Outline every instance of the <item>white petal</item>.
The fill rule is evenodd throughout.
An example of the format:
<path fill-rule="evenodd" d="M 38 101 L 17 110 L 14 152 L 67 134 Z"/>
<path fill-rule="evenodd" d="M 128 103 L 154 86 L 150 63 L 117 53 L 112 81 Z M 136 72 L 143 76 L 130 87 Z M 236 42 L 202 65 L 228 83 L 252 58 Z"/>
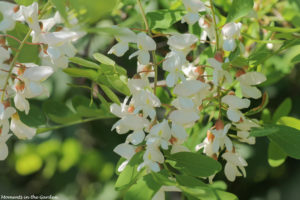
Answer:
<path fill-rule="evenodd" d="M 20 139 L 32 139 L 35 134 L 36 134 L 36 129 L 34 128 L 32 128 L 26 125 L 22 122 L 20 120 L 18 116 L 13 116 L 11 121 L 10 128 L 13 133 Z"/>
<path fill-rule="evenodd" d="M 1 161 L 6 159 L 8 155 L 8 148 L 6 144 L 7 143 L 0 143 L 0 159 Z"/>
<path fill-rule="evenodd" d="M 223 47 L 224 50 L 227 51 L 234 51 L 236 47 L 236 41 L 233 39 L 227 39 L 229 40 L 224 40 Z"/>
<path fill-rule="evenodd" d="M 142 64 L 146 65 L 149 64 L 150 60 L 150 56 L 149 52 L 144 50 L 140 50 L 138 56 L 138 61 Z"/>
<path fill-rule="evenodd" d="M 121 42 L 115 45 L 109 50 L 108 54 L 114 54 L 119 57 L 120 57 L 124 55 L 126 51 L 128 51 L 129 48 L 128 43 Z"/>
<path fill-rule="evenodd" d="M 236 177 L 236 170 L 237 172 L 236 166 L 235 166 L 230 163 L 226 163 L 224 170 L 225 175 L 228 180 L 232 182 L 235 181 Z"/>
<path fill-rule="evenodd" d="M 123 157 L 129 160 L 136 152 L 135 153 L 135 148 L 131 145 L 126 143 L 122 143 L 115 147 L 113 151 L 115 152 L 122 157 Z"/>
<path fill-rule="evenodd" d="M 174 86 L 178 79 L 178 77 L 176 77 L 175 73 L 169 73 L 166 79 L 166 83 L 168 87 L 173 87 Z"/>
<path fill-rule="evenodd" d="M 240 84 L 240 85 L 242 91 L 242 95 L 245 97 L 250 98 L 259 99 L 262 95 L 261 91 L 256 87 L 242 84 Z"/>
<path fill-rule="evenodd" d="M 266 76 L 263 74 L 259 72 L 249 72 L 245 74 L 244 74 L 237 78 L 237 80 L 246 85 L 257 85 L 265 81 L 266 81 Z"/>
<path fill-rule="evenodd" d="M 26 115 L 27 114 L 29 113 L 29 109 L 30 107 L 29 103 L 22 94 L 18 93 L 16 93 L 16 96 L 14 98 L 14 102 L 17 109 L 21 111 L 25 111 Z"/>
<path fill-rule="evenodd" d="M 227 116 L 231 121 L 236 122 L 240 121 L 241 118 L 243 118 L 243 114 L 238 110 L 234 109 L 228 109 L 227 112 Z"/>

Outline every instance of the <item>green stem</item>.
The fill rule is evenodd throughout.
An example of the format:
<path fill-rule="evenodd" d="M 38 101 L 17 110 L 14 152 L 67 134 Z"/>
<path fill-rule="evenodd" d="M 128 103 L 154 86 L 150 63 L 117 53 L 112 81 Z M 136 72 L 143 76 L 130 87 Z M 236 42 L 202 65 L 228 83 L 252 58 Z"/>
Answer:
<path fill-rule="evenodd" d="M 216 50 L 219 50 L 220 46 L 219 45 L 219 40 L 218 29 L 216 21 L 215 13 L 213 4 L 213 0 L 210 0 L 210 5 L 213 17 L 213 21 L 215 29 L 216 39 Z"/>
<path fill-rule="evenodd" d="M 112 117 L 102 118 L 104 117 L 99 117 L 84 119 L 79 120 L 71 122 L 67 124 L 60 125 L 49 127 L 38 128 L 37 130 L 37 134 L 45 133 L 46 132 L 59 129 L 75 125 L 88 122 L 102 119 L 108 119 L 115 118 L 115 116 L 110 116 Z"/>
<path fill-rule="evenodd" d="M 4 100 L 4 98 L 7 86 L 8 86 L 9 80 L 12 74 L 13 69 L 16 63 L 21 51 L 25 44 L 28 38 L 29 38 L 32 31 L 32 29 L 30 29 L 21 43 L 10 65 L 7 77 L 6 78 L 4 86 L 2 89 L 1 102 L 5 101 Z"/>
<path fill-rule="evenodd" d="M 154 78 L 154 94 L 156 95 L 157 84 L 158 80 L 158 66 L 156 62 L 155 50 L 153 51 L 151 51 L 152 59 L 154 66 L 155 75 Z M 137 0 L 138 5 L 140 9 L 142 16 L 145 26 L 146 30 L 147 31 L 149 36 L 152 37 L 152 34 L 150 28 L 149 30 L 149 25 L 147 20 L 146 17 L 145 13 L 140 0 Z"/>

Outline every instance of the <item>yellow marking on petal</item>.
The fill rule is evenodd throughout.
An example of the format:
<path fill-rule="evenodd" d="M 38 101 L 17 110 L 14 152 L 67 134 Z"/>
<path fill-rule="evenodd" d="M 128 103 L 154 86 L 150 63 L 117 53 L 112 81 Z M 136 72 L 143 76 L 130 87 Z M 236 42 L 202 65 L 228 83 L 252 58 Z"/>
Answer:
<path fill-rule="evenodd" d="M 144 47 L 140 44 L 139 43 L 138 48 L 142 50 L 143 48 Z"/>
<path fill-rule="evenodd" d="M 27 20 L 31 25 L 33 22 L 33 18 L 32 17 L 28 17 Z"/>
<path fill-rule="evenodd" d="M 158 134 L 160 136 L 162 136 L 163 133 L 161 129 Z"/>
<path fill-rule="evenodd" d="M 152 157 L 150 152 L 148 155 L 148 159 L 151 160 Z"/>
<path fill-rule="evenodd" d="M 150 100 L 148 98 L 146 101 L 147 106 L 148 105 L 150 104 Z"/>

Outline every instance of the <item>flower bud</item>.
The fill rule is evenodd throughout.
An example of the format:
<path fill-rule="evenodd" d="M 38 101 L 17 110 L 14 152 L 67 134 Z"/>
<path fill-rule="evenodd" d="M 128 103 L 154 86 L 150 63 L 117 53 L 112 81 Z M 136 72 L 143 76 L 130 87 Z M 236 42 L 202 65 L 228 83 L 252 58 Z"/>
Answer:
<path fill-rule="evenodd" d="M 236 72 L 235 76 L 237 77 L 241 77 L 240 76 L 246 73 L 244 69 L 240 69 Z"/>
<path fill-rule="evenodd" d="M 128 107 L 128 111 L 129 113 L 133 113 L 135 109 L 136 108 L 132 105 Z"/>
<path fill-rule="evenodd" d="M 169 141 L 172 145 L 176 143 L 178 140 L 178 139 L 172 136 L 169 140 Z"/>
<path fill-rule="evenodd" d="M 19 11 L 20 7 L 21 6 L 17 5 L 13 8 L 14 13 L 17 13 Z"/>
<path fill-rule="evenodd" d="M 218 119 L 215 125 L 216 130 L 220 130 L 224 129 L 224 125 L 223 121 L 219 119 L 219 121 Z"/>
<path fill-rule="evenodd" d="M 217 51 L 214 57 L 215 59 L 221 63 L 223 63 L 224 59 L 223 61 L 224 54 L 223 56 L 224 53 L 222 51 L 218 51 L 218 53 Z"/>

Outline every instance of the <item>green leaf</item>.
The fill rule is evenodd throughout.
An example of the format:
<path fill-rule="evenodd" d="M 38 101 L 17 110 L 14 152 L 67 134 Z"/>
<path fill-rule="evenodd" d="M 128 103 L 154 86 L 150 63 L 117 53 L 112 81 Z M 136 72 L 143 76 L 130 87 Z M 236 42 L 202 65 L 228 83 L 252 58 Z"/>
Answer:
<path fill-rule="evenodd" d="M 109 83 L 112 87 L 121 93 L 127 96 L 130 96 L 130 91 L 127 85 L 127 77 L 123 76 L 119 76 L 115 74 L 116 75 L 112 75 L 106 76 Z"/>
<path fill-rule="evenodd" d="M 125 168 L 120 174 L 116 182 L 115 186 L 117 190 L 122 190 L 127 188 L 136 182 L 136 181 L 138 177 L 141 173 L 143 171 L 138 172 L 137 169 L 138 165 L 142 162 L 143 153 L 145 152 L 140 152 L 134 155 L 126 166 Z"/>
<path fill-rule="evenodd" d="M 119 98 L 118 97 L 111 89 L 106 86 L 102 84 L 99 84 L 99 85 L 106 95 L 114 102 L 118 104 L 120 104 Z"/>
<path fill-rule="evenodd" d="M 83 22 L 91 24 L 97 22 L 102 18 L 106 16 L 111 15 L 112 12 L 117 3 L 117 0 L 108 0 L 110 1 L 104 0 L 96 0 L 98 1 L 92 0 L 72 0 L 67 2 L 71 3 L 70 4 L 70 9 L 74 9 L 76 11 L 77 17 L 81 22 Z"/>
<path fill-rule="evenodd" d="M 215 186 L 205 184 L 200 180 L 194 177 L 182 175 L 178 175 L 177 174 L 176 179 L 179 185 L 178 187 L 189 197 L 191 197 L 189 199 L 210 200 L 238 200 L 238 199 L 234 194 L 226 192 L 214 187 Z"/>
<path fill-rule="evenodd" d="M 98 77 L 98 72 L 97 72 L 93 70 L 78 68 L 67 68 L 63 70 L 64 72 L 73 77 L 84 77 L 94 81 L 96 81 Z"/>
<path fill-rule="evenodd" d="M 171 177 L 168 171 L 166 170 L 160 170 L 162 171 L 155 173 L 157 172 L 151 173 L 153 177 L 153 179 L 157 182 L 162 184 L 163 185 L 168 186 L 172 186 L 176 185 L 176 182 L 172 179 L 169 178 Z"/>
<path fill-rule="evenodd" d="M 135 184 L 126 192 L 124 200 L 151 200 L 152 198 L 160 188 L 162 186 L 161 184 L 156 182 L 151 174 L 148 174 L 136 182 L 138 183 Z"/>
<path fill-rule="evenodd" d="M 149 12 L 146 14 L 146 17 L 148 21 L 150 29 L 166 29 L 170 27 L 176 22 L 180 20 L 181 20 L 182 16 L 184 16 L 185 12 L 184 11 L 176 10 L 159 10 L 155 11 Z"/>
<path fill-rule="evenodd" d="M 267 27 L 265 26 L 261 28 L 274 32 L 289 33 L 293 33 L 300 32 L 300 28 L 294 28 L 278 27 Z"/>
<path fill-rule="evenodd" d="M 296 129 L 300 130 L 300 120 L 292 117 L 290 117 L 284 116 L 286 117 L 282 117 L 278 120 L 277 124 L 288 126 Z"/>
<path fill-rule="evenodd" d="M 174 168 L 179 170 L 179 171 L 187 174 L 192 176 L 207 177 L 212 175 L 216 173 L 222 169 L 222 168 L 221 164 L 217 161 L 207 156 L 205 156 L 199 153 L 187 152 L 182 152 L 174 154 L 173 154 L 167 159 L 176 162 L 170 162 L 170 163 Z"/>
<path fill-rule="evenodd" d="M 300 130 L 291 127 L 280 125 L 272 125 L 280 129 L 278 131 L 270 135 L 268 135 L 269 140 L 278 146 L 289 156 L 296 159 L 300 159 Z"/>
<path fill-rule="evenodd" d="M 226 23 L 232 22 L 239 18 L 243 17 L 249 14 L 250 10 L 251 12 L 254 5 L 254 4 L 253 0 L 233 0 L 233 1 L 228 14 Z"/>
<path fill-rule="evenodd" d="M 90 99 L 84 96 L 79 96 L 79 95 L 72 98 L 72 104 L 74 108 L 77 112 L 77 114 L 81 116 L 82 117 L 99 117 L 99 119 L 102 115 L 103 119 L 113 117 L 113 115 L 109 112 L 100 109 L 99 110 L 95 104 L 90 104 Z"/>
<path fill-rule="evenodd" d="M 69 58 L 69 61 L 71 62 L 79 65 L 82 66 L 89 68 L 96 69 L 100 69 L 99 65 L 90 61 L 77 57 L 73 57 Z"/>
<path fill-rule="evenodd" d="M 68 15 L 66 11 L 66 0 L 50 0 L 53 5 L 58 11 L 61 16 L 62 16 L 66 23 L 67 21 L 68 23 Z"/>
<path fill-rule="evenodd" d="M 33 104 L 32 105 L 31 103 L 30 108 L 28 115 L 27 115 L 23 112 L 19 112 L 19 114 L 21 121 L 28 125 L 32 127 L 35 127 L 46 124 L 47 119 L 43 111 L 39 108 Z"/>
<path fill-rule="evenodd" d="M 295 63 L 299 63 L 300 61 L 300 54 L 296 56 L 292 59 L 292 61 L 290 62 Z"/>
<path fill-rule="evenodd" d="M 20 5 L 28 6 L 32 4 L 32 3 L 38 1 L 36 0 L 15 0 L 16 3 Z"/>
<path fill-rule="evenodd" d="M 285 152 L 277 145 L 274 143 L 270 142 L 268 148 L 268 161 L 269 165 L 273 167 L 277 167 L 284 163 L 287 156 Z"/>
<path fill-rule="evenodd" d="M 18 62 L 23 63 L 38 63 L 39 61 L 39 47 L 38 45 L 34 45 L 24 44 L 24 45 L 20 53 L 18 58 Z M 21 41 L 24 39 L 27 34 L 29 30 L 28 26 L 24 24 L 17 22 L 15 28 L 12 30 L 6 33 L 15 37 Z M 18 49 L 20 44 L 19 42 L 11 38 L 7 38 L 7 39 L 9 46 L 13 47 L 12 51 L 14 55 L 16 52 L 15 48 L 16 49 Z M 28 41 L 31 41 L 31 37 L 29 37 Z"/>
<path fill-rule="evenodd" d="M 260 128 L 256 127 L 251 129 L 250 136 L 258 137 L 262 137 L 270 135 L 275 133 L 279 131 L 280 130 L 279 127 L 272 125 L 266 125 L 263 127 L 258 127 Z"/>
<path fill-rule="evenodd" d="M 103 54 L 99 53 L 95 53 L 94 55 L 93 53 L 93 57 L 98 61 L 103 64 L 111 66 L 115 66 L 116 62 L 111 59 Z"/>
<path fill-rule="evenodd" d="M 284 116 L 287 116 L 290 112 L 292 108 L 292 102 L 290 98 L 286 98 L 278 107 L 275 111 L 273 117 L 273 123 L 276 123 L 279 119 L 280 118 Z"/>
<path fill-rule="evenodd" d="M 43 109 L 46 115 L 53 121 L 59 124 L 66 124 L 72 122 L 77 121 L 81 119 L 79 115 L 75 114 L 64 104 L 60 102 L 51 100 L 47 100 L 43 105 Z"/>

